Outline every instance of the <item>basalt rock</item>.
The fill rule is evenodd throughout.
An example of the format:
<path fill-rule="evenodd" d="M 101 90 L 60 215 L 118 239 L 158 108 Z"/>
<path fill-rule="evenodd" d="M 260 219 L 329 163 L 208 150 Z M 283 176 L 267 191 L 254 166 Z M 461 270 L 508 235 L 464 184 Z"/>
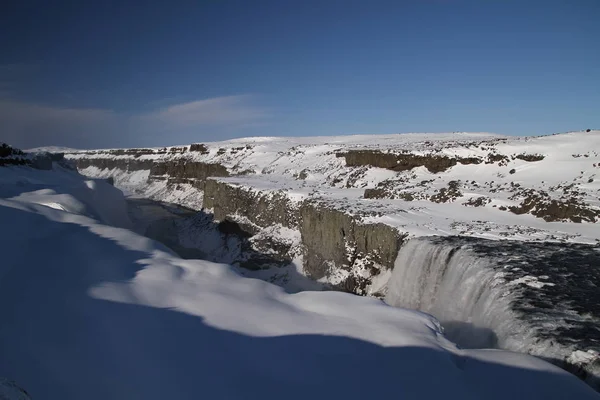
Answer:
<path fill-rule="evenodd" d="M 460 189 L 460 181 L 450 181 L 447 188 L 443 188 L 439 190 L 439 192 L 434 195 L 430 196 L 430 201 L 438 203 L 442 203 L 451 202 L 455 200 L 463 195 Z"/>
<path fill-rule="evenodd" d="M 150 172 L 150 176 L 167 175 L 172 178 L 205 180 L 209 177 L 225 177 L 229 176 L 228 170 L 223 166 L 219 164 L 213 163 L 196 162 L 184 160 L 179 160 L 175 161 L 170 161 L 156 162 L 151 165 Z"/>
<path fill-rule="evenodd" d="M 5 143 L 0 143 L 0 166 L 15 165 L 29 165 L 30 161 L 25 158 L 25 154 L 20 150 L 12 147 Z"/>
<path fill-rule="evenodd" d="M 204 189 L 204 207 L 212 208 L 216 221 L 234 220 L 247 234 L 255 234 L 257 230 L 277 224 L 300 231 L 304 255 L 303 259 L 305 273 L 314 280 L 323 278 L 337 289 L 363 295 L 373 276 L 379 273 L 381 268 L 388 269 L 392 268 L 399 249 L 405 236 L 392 227 L 382 224 L 363 224 L 360 218 L 317 202 L 305 201 L 299 205 L 291 202 L 284 192 L 259 192 L 225 180 L 207 179 Z M 289 259 L 287 247 L 275 251 L 285 259 Z"/>
<path fill-rule="evenodd" d="M 520 214 L 529 213 L 548 222 L 569 220 L 576 223 L 580 223 L 584 221 L 594 223 L 600 218 L 600 211 L 595 209 L 590 208 L 581 202 L 574 198 L 563 200 L 551 199 L 547 197 L 536 193 L 532 193 L 523 200 L 519 206 L 513 206 L 508 209 L 515 214 Z"/>
<path fill-rule="evenodd" d="M 457 164 L 457 159 L 444 156 L 432 155 L 425 155 L 384 153 L 380 151 L 372 150 L 350 150 L 344 154 L 347 166 L 351 167 L 366 166 L 370 166 L 388 169 L 395 171 L 404 171 L 423 166 L 433 173 L 441 172 L 446 170 Z"/>
<path fill-rule="evenodd" d="M 203 144 L 199 144 L 195 143 L 197 144 L 191 144 L 190 147 L 189 151 L 192 152 L 199 152 L 202 154 L 208 154 L 209 152 L 208 148 Z"/>
<path fill-rule="evenodd" d="M 297 226 L 298 222 L 298 213 L 285 194 L 276 192 L 268 193 L 260 193 L 244 187 L 227 183 L 223 181 L 208 179 L 204 186 L 204 201 L 203 203 L 206 208 L 213 209 L 216 220 L 223 220 L 230 216 L 240 216 L 244 217 L 257 226 L 264 227 L 270 226 L 276 224 L 280 224 L 286 227 L 293 228 Z"/>
<path fill-rule="evenodd" d="M 347 272 L 338 284 L 338 288 L 352 292 L 361 294 L 369 282 L 370 275 L 361 273 L 366 270 L 374 276 L 380 267 L 393 268 L 394 262 L 404 237 L 395 228 L 382 224 L 362 224 L 356 217 L 315 202 L 305 202 L 300 209 L 300 230 L 305 251 L 304 260 L 304 270 L 313 279 L 327 278 L 331 281 L 331 276 L 338 274 L 339 270 Z"/>
<path fill-rule="evenodd" d="M 529 162 L 534 162 L 543 160 L 546 156 L 539 154 L 519 154 L 515 156 L 513 156 L 517 159 L 518 159 Z"/>
<path fill-rule="evenodd" d="M 459 163 L 464 164 L 478 164 L 484 161 L 476 157 L 471 157 L 465 158 L 431 154 L 427 155 L 421 155 L 406 153 L 399 154 L 393 153 L 386 153 L 375 150 L 351 150 L 338 155 L 344 157 L 346 161 L 346 165 L 350 167 L 365 166 L 369 166 L 387 169 L 400 172 L 423 166 L 429 171 L 433 173 L 437 173 L 445 171 Z"/>
<path fill-rule="evenodd" d="M 107 170 L 118 169 L 131 172 L 142 170 L 150 170 L 153 164 L 153 161 L 148 159 L 141 160 L 136 158 L 110 158 L 80 158 L 74 159 L 77 169 L 80 170 L 90 167 L 95 167 L 99 169 L 109 169 Z"/>

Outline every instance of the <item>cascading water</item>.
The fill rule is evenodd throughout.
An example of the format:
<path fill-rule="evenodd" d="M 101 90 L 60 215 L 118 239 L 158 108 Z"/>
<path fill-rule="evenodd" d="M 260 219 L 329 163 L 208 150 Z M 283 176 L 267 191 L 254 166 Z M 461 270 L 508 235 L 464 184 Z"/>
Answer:
<path fill-rule="evenodd" d="M 489 261 L 480 257 L 475 257 L 466 248 L 452 244 L 441 244 L 428 239 L 413 239 L 404 245 L 398 255 L 393 273 L 388 285 L 387 302 L 394 306 L 416 309 L 431 314 L 440 320 L 444 326 L 448 337 L 463 347 L 477 348 L 502 346 L 510 332 L 502 332 L 502 328 L 510 324 L 511 312 L 506 294 L 498 286 L 497 272 L 488 267 Z"/>
<path fill-rule="evenodd" d="M 540 356 L 574 372 L 600 391 L 600 307 L 597 283 L 600 276 L 600 253 L 598 247 L 575 244 L 553 243 L 530 243 L 457 237 L 427 237 L 409 240 L 399 251 L 392 274 L 387 286 L 386 302 L 394 306 L 414 309 L 431 314 L 441 322 L 448 338 L 464 348 L 485 348 L 496 347 Z"/>

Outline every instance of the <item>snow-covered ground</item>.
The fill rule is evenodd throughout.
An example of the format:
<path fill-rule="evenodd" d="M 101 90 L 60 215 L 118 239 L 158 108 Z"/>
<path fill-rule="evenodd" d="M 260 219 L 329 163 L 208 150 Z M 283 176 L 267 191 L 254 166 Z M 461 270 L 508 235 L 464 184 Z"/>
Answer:
<path fill-rule="evenodd" d="M 594 244 L 600 242 L 600 229 L 589 220 L 600 217 L 600 131 L 575 132 L 539 137 L 509 137 L 480 133 L 370 135 L 330 137 L 286 138 L 271 137 L 238 139 L 222 142 L 205 143 L 201 151 L 190 151 L 190 146 L 176 148 L 148 149 L 134 157 L 130 154 L 99 150 L 66 154 L 71 159 L 151 160 L 157 162 L 179 161 L 218 164 L 225 166 L 232 176 L 218 179 L 253 191 L 284 194 L 292 201 L 316 200 L 354 215 L 363 215 L 365 222 L 391 225 L 412 236 L 437 235 L 463 235 L 493 239 L 578 242 Z M 114 177 L 117 185 L 145 197 L 176 203 L 199 209 L 202 205 L 202 192 L 190 184 L 168 185 L 167 180 L 147 182 L 150 170 L 129 172 L 117 169 L 101 169 L 91 166 L 81 171 L 86 175 L 96 177 Z M 365 166 L 348 166 L 343 155 L 352 150 L 369 150 L 386 154 L 442 157 L 479 160 L 477 164 L 464 164 L 460 162 L 444 171 L 432 172 L 423 166 L 401 171 Z M 540 210 L 553 202 L 564 208 L 548 221 Z M 367 198 L 366 189 L 376 189 L 382 193 L 381 198 Z M 515 213 L 510 211 L 534 203 L 540 203 L 531 210 Z M 570 207 L 578 210 L 570 219 Z"/>
<path fill-rule="evenodd" d="M 161 244 L 133 232 L 122 194 L 107 183 L 84 178 L 55 164 L 55 170 L 41 171 L 25 167 L 0 167 L 0 363 L 0 376 L 14 380 L 35 398 L 54 399 L 198 399 L 343 398 L 462 399 L 597 399 L 599 395 L 575 377 L 550 364 L 530 356 L 497 350 L 462 350 L 445 338 L 436 319 L 423 313 L 388 306 L 380 300 L 333 292 L 306 292 L 291 294 L 267 282 L 243 277 L 226 264 L 181 259 Z"/>

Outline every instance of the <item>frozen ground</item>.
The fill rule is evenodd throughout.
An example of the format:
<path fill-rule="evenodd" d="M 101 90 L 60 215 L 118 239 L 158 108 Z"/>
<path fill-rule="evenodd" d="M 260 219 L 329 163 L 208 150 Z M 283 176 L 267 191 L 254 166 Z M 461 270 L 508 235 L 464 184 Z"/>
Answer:
<path fill-rule="evenodd" d="M 104 182 L 87 180 L 68 170 L 37 171 L 26 167 L 0 167 L 0 255 L 0 375 L 15 381 L 35 398 L 56 399 L 195 399 L 202 397 L 214 399 L 337 398 L 355 399 L 396 397 L 406 399 L 597 399 L 599 395 L 575 377 L 554 366 L 531 356 L 496 350 L 461 350 L 444 337 L 437 321 L 424 313 L 386 306 L 379 300 L 332 292 L 306 292 L 290 294 L 267 282 L 242 277 L 226 264 L 180 259 L 165 247 L 128 229 L 133 226 L 127 215 L 125 201 L 118 191 Z"/>
<path fill-rule="evenodd" d="M 70 153 L 66 156 L 78 162 L 94 160 L 98 166 L 145 162 L 149 165 L 170 164 L 174 166 L 200 164 L 225 166 L 230 176 L 210 178 L 237 189 L 232 195 L 278 204 L 287 198 L 286 209 L 292 211 L 307 204 L 319 204 L 321 209 L 338 210 L 365 224 L 386 224 L 407 237 L 442 236 L 448 238 L 433 246 L 403 247 L 404 266 L 393 270 L 404 281 L 392 280 L 393 284 L 409 295 L 389 302 L 429 312 L 442 319 L 457 340 L 474 347 L 483 342 L 551 358 L 561 365 L 576 360 L 578 365 L 586 364 L 581 377 L 598 376 L 598 315 L 594 293 L 595 262 L 585 264 L 590 276 L 582 276 L 578 256 L 564 259 L 564 268 L 526 255 L 529 251 L 551 260 L 562 244 L 590 245 L 580 251 L 591 256 L 600 242 L 600 152 L 600 131 L 566 133 L 539 137 L 506 137 L 482 133 L 414 134 L 304 138 L 263 137 L 158 149 L 100 150 Z M 131 171 L 122 168 L 101 168 L 91 166 L 82 169 L 83 174 L 99 177 L 113 177 L 117 185 L 141 196 L 182 204 L 199 210 L 202 206 L 201 179 L 169 183 L 169 179 L 185 177 L 185 168 L 171 168 L 168 176 L 146 169 Z M 380 296 L 388 289 L 391 265 L 371 267 L 360 260 L 350 268 L 331 266 L 319 283 L 343 287 L 347 281 L 356 293 Z M 461 254 L 461 244 L 451 243 L 455 236 L 480 239 L 481 247 L 509 247 L 513 257 L 527 259 L 523 269 L 529 272 L 513 282 L 494 278 L 501 268 L 513 263 L 491 251 L 470 253 L 460 260 L 434 256 Z M 289 278 L 302 277 L 302 260 L 298 259 L 287 271 L 272 268 L 252 274 L 278 284 L 290 291 Z M 490 289 L 496 302 L 483 302 L 447 313 L 462 300 L 453 293 L 460 284 L 465 295 L 476 296 Z M 256 212 L 244 202 L 242 208 L 226 209 L 228 217 L 246 225 Z M 295 235 L 269 228 L 256 234 L 284 240 Z M 566 306 L 555 305 L 564 293 L 582 293 L 576 302 L 565 300 Z M 429 287 L 424 299 L 419 297 L 409 289 Z M 353 278 L 366 280 L 367 284 L 356 291 Z M 355 244 L 346 242 L 346 255 L 354 254 Z M 464 280 L 483 276 L 495 279 L 477 279 L 469 287 Z M 522 294 L 519 289 L 541 287 Z M 404 267 L 409 269 L 409 279 L 402 275 Z M 521 304 L 532 306 L 527 310 L 519 309 Z M 436 284 L 450 277 L 455 278 L 440 285 Z M 506 245 L 504 239 L 519 243 Z M 554 293 L 549 288 L 560 289 L 561 293 Z M 518 245 L 524 242 L 534 242 L 528 246 Z M 558 245 L 538 246 L 550 242 Z M 438 301 L 432 307 L 427 301 Z M 587 357 L 574 357 L 580 352 Z"/>
<path fill-rule="evenodd" d="M 201 149 L 192 151 L 190 146 L 159 149 L 146 149 L 134 156 L 119 150 L 100 150 L 69 153 L 67 157 L 76 161 L 82 158 L 166 162 L 199 162 L 224 165 L 232 176 L 227 178 L 215 178 L 256 192 L 285 194 L 293 203 L 309 199 L 326 203 L 330 206 L 364 218 L 365 222 L 383 222 L 413 236 L 434 235 L 462 235 L 494 239 L 596 243 L 600 242 L 600 230 L 592 221 L 600 218 L 600 131 L 575 132 L 539 137 L 509 137 L 480 133 L 371 135 L 360 136 L 290 138 L 271 137 L 238 139 L 224 142 L 205 143 Z M 198 209 L 202 207 L 202 192 L 191 184 L 168 185 L 166 180 L 147 182 L 149 169 L 130 172 L 117 169 L 100 169 L 92 166 L 81 171 L 86 175 L 97 177 L 114 177 L 117 185 L 141 196 L 184 205 Z M 343 155 L 356 150 L 373 151 L 383 154 L 454 158 L 464 160 L 445 170 L 432 172 L 423 166 L 405 170 L 391 170 L 367 165 L 348 166 Z"/>

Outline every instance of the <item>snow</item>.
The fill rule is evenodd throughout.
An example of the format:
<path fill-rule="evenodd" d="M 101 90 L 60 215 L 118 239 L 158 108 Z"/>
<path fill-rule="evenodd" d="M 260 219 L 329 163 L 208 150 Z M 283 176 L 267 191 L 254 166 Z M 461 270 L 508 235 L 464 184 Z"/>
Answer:
<path fill-rule="evenodd" d="M 168 187 L 165 182 L 156 181 L 148 182 L 150 170 L 126 171 L 118 169 L 101 169 L 91 166 L 80 171 L 84 175 L 96 178 L 112 178 L 116 187 L 120 188 L 124 192 L 130 197 L 154 199 L 164 202 L 178 204 L 189 208 L 198 209 L 202 208 L 202 192 L 188 184 L 180 184 L 180 189 Z"/>
<path fill-rule="evenodd" d="M 78 149 L 61 146 L 43 146 L 45 147 L 40 147 L 32 148 L 24 150 L 26 153 L 41 153 L 46 152 L 53 153 L 57 153 L 72 152 L 79 151 Z"/>
<path fill-rule="evenodd" d="M 594 244 L 600 242 L 600 231 L 594 223 L 577 223 L 567 220 L 549 222 L 529 214 L 518 215 L 504 209 L 520 204 L 527 196 L 527 190 L 548 194 L 550 199 L 578 199 L 588 210 L 600 211 L 600 152 L 600 131 L 566 133 L 539 137 L 511 137 L 482 133 L 464 133 L 365 135 L 330 137 L 285 138 L 280 137 L 246 138 L 221 142 L 205 143 L 209 153 L 194 152 L 174 153 L 154 149 L 152 154 L 143 154 L 135 159 L 160 161 L 179 160 L 222 164 L 234 176 L 227 178 L 214 178 L 253 192 L 283 194 L 296 204 L 308 199 L 325 202 L 331 207 L 362 217 L 365 223 L 382 223 L 390 225 L 413 237 L 432 235 L 464 235 L 492 239 L 577 242 Z M 423 167 L 401 172 L 372 167 L 347 167 L 343 158 L 336 155 L 354 149 L 368 149 L 386 152 L 486 158 L 490 155 L 499 154 L 507 157 L 505 163 L 458 164 L 445 171 L 435 174 Z M 115 185 L 144 197 L 181 204 L 191 208 L 201 209 L 202 192 L 193 186 L 182 184 L 175 191 L 164 181 L 146 183 L 148 172 L 98 171 L 91 167 L 81 172 L 92 177 L 115 176 Z M 364 190 L 387 184 L 414 197 L 413 201 L 398 199 L 364 199 Z M 460 196 L 453 201 L 435 203 L 429 199 L 452 181 L 460 182 Z M 132 159 L 132 155 L 117 155 L 98 150 L 93 152 L 75 152 L 67 155 L 69 159 L 95 158 Z M 479 207 L 469 206 L 467 201 L 481 197 L 490 201 Z M 525 155 L 543 155 L 541 161 L 525 161 L 516 156 Z"/>
<path fill-rule="evenodd" d="M 131 223 L 126 217 L 125 200 L 106 182 L 88 180 L 69 170 L 36 171 L 23 167 L 0 168 L 0 255 L 0 375 L 15 381 L 35 398 L 58 399 L 198 399 L 344 398 L 461 399 L 596 399 L 599 395 L 572 375 L 546 362 L 526 355 L 496 350 L 462 350 L 446 339 L 437 320 L 427 314 L 388 306 L 379 300 L 334 292 L 303 292 L 292 295 L 265 281 L 243 277 L 228 265 L 196 260 L 183 260 L 158 243 L 124 228 Z"/>
<path fill-rule="evenodd" d="M 31 400 L 27 393 L 14 382 L 4 378 L 0 378 L 0 399 L 5 400 Z"/>

